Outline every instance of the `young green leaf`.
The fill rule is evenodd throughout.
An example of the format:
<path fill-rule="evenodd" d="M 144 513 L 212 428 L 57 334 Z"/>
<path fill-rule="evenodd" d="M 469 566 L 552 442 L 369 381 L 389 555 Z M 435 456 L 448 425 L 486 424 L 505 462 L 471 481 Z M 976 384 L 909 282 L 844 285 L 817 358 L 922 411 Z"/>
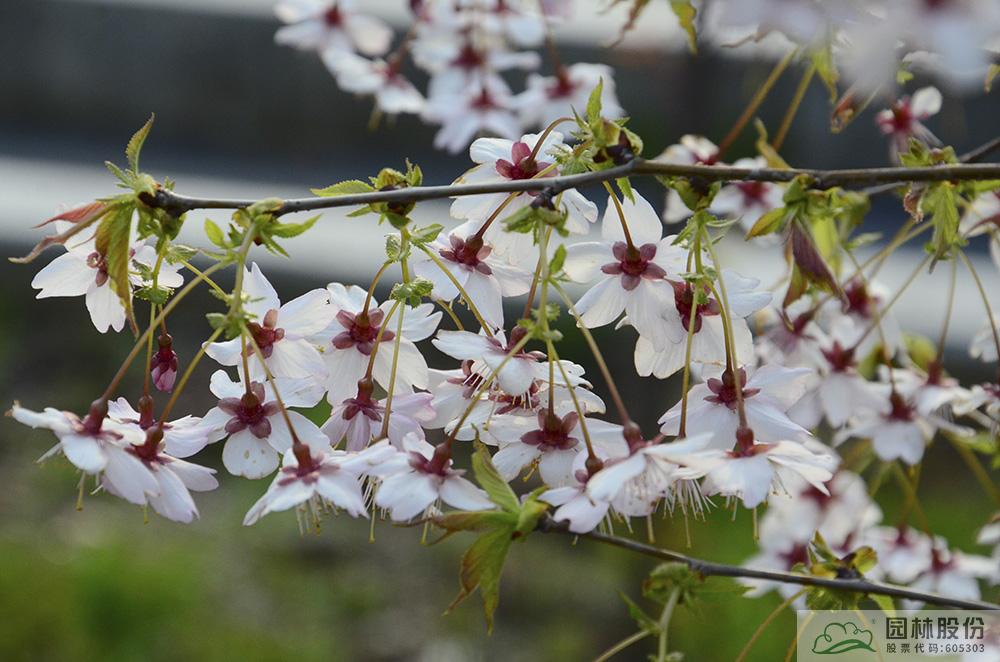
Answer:
<path fill-rule="evenodd" d="M 104 216 L 98 226 L 95 237 L 95 248 L 105 261 L 109 284 L 113 292 L 117 294 L 126 312 L 126 316 L 135 330 L 136 328 L 132 307 L 131 286 L 129 279 L 129 267 L 131 260 L 130 237 L 134 205 L 120 205 L 111 213 Z"/>
<path fill-rule="evenodd" d="M 130 169 L 134 175 L 139 173 L 139 158 L 143 145 L 149 134 L 155 119 L 155 114 L 151 114 L 150 118 L 146 122 L 130 139 L 127 144 L 125 152 Z"/>
<path fill-rule="evenodd" d="M 314 195 L 322 197 L 332 197 L 355 194 L 367 193 L 375 191 L 374 187 L 367 183 L 359 180 L 348 180 L 323 188 L 314 188 L 310 190 Z"/>

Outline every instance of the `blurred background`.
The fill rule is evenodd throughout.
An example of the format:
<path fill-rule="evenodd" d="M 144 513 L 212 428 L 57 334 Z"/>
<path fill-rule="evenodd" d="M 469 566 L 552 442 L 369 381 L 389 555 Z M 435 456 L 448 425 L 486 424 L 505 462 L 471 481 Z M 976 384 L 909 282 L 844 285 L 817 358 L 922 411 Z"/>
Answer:
<path fill-rule="evenodd" d="M 458 535 L 434 548 L 421 547 L 421 531 L 378 523 L 371 545 L 366 524 L 344 519 L 327 521 L 320 532 L 301 535 L 293 516 L 273 516 L 247 530 L 239 522 L 267 484 L 220 475 L 223 489 L 198 496 L 201 521 L 177 526 L 109 497 L 86 498 L 83 512 L 76 512 L 76 474 L 63 460 L 34 465 L 52 438 L 1 419 L 0 429 L 0 660 L 216 660 L 585 660 L 636 630 L 617 591 L 639 598 L 639 583 L 655 563 L 592 543 L 536 537 L 514 549 L 505 572 L 496 632 L 486 636 L 477 597 L 442 617 L 456 591 L 459 555 L 472 540 Z M 4 0 L 0 7 L 0 126 L 0 247 L 4 255 L 21 255 L 41 234 L 30 227 L 61 208 L 115 192 L 103 160 L 120 161 L 127 137 L 155 111 L 157 124 L 143 154 L 143 168 L 158 178 L 171 177 L 185 194 L 230 197 L 302 196 L 311 187 L 374 174 L 383 166 L 401 167 L 406 157 L 423 167 L 427 183 L 447 183 L 470 165 L 466 156 L 449 157 L 430 148 L 434 129 L 409 116 L 367 130 L 371 104 L 340 92 L 317 57 L 273 45 L 272 3 L 265 0 Z M 612 50 L 606 49 L 622 22 L 621 11 L 599 15 L 597 2 L 577 2 L 582 19 L 558 32 L 565 61 L 604 61 L 616 68 L 619 97 L 652 156 L 687 132 L 721 138 L 774 65 L 765 52 L 751 58 L 718 51 L 688 56 L 664 2 L 654 4 L 640 31 Z M 35 301 L 29 282 L 56 249 L 29 267 L 0 262 L 0 401 L 81 411 L 104 386 L 132 342 L 128 335 L 96 335 L 80 299 Z M 284 299 L 334 280 L 367 285 L 378 265 L 384 231 L 368 221 L 330 212 L 306 239 L 289 241 L 290 261 L 255 254 Z M 839 135 L 830 134 L 827 93 L 814 84 L 786 141 L 785 159 L 804 168 L 886 165 L 887 146 L 868 113 Z M 972 533 L 991 514 L 990 501 L 976 489 L 954 451 L 937 443 L 926 461 L 939 468 L 921 482 L 921 502 L 935 528 L 961 548 L 976 551 Z M 677 614 L 670 640 L 692 660 L 731 659 L 779 599 L 770 596 L 752 601 L 731 599 Z M 720 561 L 741 562 L 754 547 L 750 517 L 717 510 L 706 523 L 692 523 L 689 549 L 681 519 L 657 521 L 657 543 Z M 641 381 L 631 366 L 631 338 L 598 332 L 637 419 L 647 430 L 678 397 L 679 380 Z M 944 109 L 930 124 L 942 141 L 963 152 L 997 135 L 998 101 L 988 96 L 962 98 L 947 94 Z M 986 320 L 969 280 L 960 278 L 947 362 L 966 383 L 985 379 L 987 369 L 966 359 L 967 340 Z M 906 329 L 934 335 L 941 322 L 947 288 L 946 268 L 917 280 L 895 309 Z M 183 362 L 208 333 L 203 313 L 217 309 L 218 301 L 203 293 L 176 315 L 170 326 Z M 723 261 L 766 282 L 780 269 L 771 252 L 728 241 Z M 785 613 L 758 643 L 751 659 L 781 659 L 793 635 L 793 618 Z M 798 77 L 787 73 L 759 113 L 767 126 L 777 126 Z M 206 381 L 214 367 L 205 363 L 180 408 L 199 415 L 213 405 Z M 887 196 L 875 204 L 868 229 L 889 231 L 904 219 L 898 202 Z M 564 356 L 585 364 L 599 394 L 604 389 L 579 337 L 567 326 Z M 916 249 L 898 253 L 882 277 L 890 287 L 904 280 L 918 254 Z M 408 21 L 403 0 L 371 1 L 372 10 L 402 28 Z M 996 305 L 1000 306 L 1000 285 L 983 246 L 973 248 Z M 420 205 L 420 220 L 448 223 L 446 203 Z M 204 215 L 192 214 L 181 240 L 198 245 Z M 894 521 L 898 496 L 889 487 L 880 494 L 888 523 Z M 749 130 L 730 155 L 751 155 L 753 136 Z M 221 470 L 217 446 L 198 457 Z M 639 186 L 659 206 L 663 192 L 645 182 Z M 640 659 L 641 643 L 620 659 Z M 122 392 L 135 393 L 136 378 Z"/>

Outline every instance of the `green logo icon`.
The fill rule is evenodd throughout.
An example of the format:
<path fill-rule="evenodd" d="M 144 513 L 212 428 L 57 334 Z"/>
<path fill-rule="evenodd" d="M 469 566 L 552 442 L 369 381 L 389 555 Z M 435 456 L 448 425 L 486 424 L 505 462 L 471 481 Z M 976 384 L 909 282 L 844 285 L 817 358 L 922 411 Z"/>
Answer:
<path fill-rule="evenodd" d="M 871 631 L 860 628 L 851 621 L 841 623 L 834 622 L 827 625 L 822 633 L 814 641 L 812 648 L 812 653 L 826 655 L 834 655 L 860 649 L 875 652 L 871 645 L 873 638 Z"/>

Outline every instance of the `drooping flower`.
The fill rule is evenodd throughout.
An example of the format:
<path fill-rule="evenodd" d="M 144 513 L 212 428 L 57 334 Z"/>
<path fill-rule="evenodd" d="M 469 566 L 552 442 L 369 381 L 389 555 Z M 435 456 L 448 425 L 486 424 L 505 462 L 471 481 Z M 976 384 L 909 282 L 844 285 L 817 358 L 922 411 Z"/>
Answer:
<path fill-rule="evenodd" d="M 545 127 L 559 118 L 572 116 L 573 111 L 582 114 L 592 92 L 598 84 L 602 83 L 601 102 L 602 116 L 611 119 L 620 118 L 624 113 L 616 95 L 612 69 L 604 64 L 576 63 L 568 66 L 560 67 L 553 76 L 529 75 L 526 84 L 526 90 L 516 97 L 516 103 L 524 123 L 529 126 Z"/>
<path fill-rule="evenodd" d="M 444 268 L 422 254 L 416 255 L 412 265 L 414 273 L 433 282 L 433 295 L 448 302 L 459 296 L 460 292 L 455 282 L 464 290 L 463 298 L 467 297 L 486 323 L 495 328 L 503 327 L 503 313 L 502 298 L 508 296 L 518 296 L 528 291 L 531 278 L 529 273 L 492 256 L 492 247 L 476 234 L 464 238 L 456 234 L 450 234 L 447 245 L 437 241 L 427 247 L 435 252 Z"/>
<path fill-rule="evenodd" d="M 962 235 L 970 238 L 984 235 L 988 238 L 990 254 L 996 267 L 1000 270 L 1000 191 L 990 191 L 979 194 L 967 207 L 961 220 L 959 229 Z"/>
<path fill-rule="evenodd" d="M 809 432 L 789 419 L 785 412 L 799 400 L 806 390 L 805 378 L 812 373 L 807 368 L 788 369 L 775 365 L 766 365 L 753 372 L 749 379 L 743 367 L 738 372 L 748 425 L 755 431 L 758 441 L 773 442 L 790 439 L 803 440 L 809 436 Z M 739 423 L 737 408 L 736 379 L 728 370 L 724 370 L 719 378 L 710 378 L 704 383 L 693 386 L 688 393 L 686 429 L 688 435 L 711 434 L 711 447 L 727 450 L 732 446 Z M 682 404 L 679 402 L 659 419 L 663 434 L 674 435 L 678 433 Z"/>
<path fill-rule="evenodd" d="M 692 330 L 691 355 L 692 362 L 714 365 L 725 365 L 727 353 L 721 303 L 709 294 L 706 286 L 671 280 L 672 300 L 662 311 L 655 335 L 651 337 L 641 332 L 636 344 L 634 359 L 637 372 L 643 376 L 654 375 L 659 378 L 665 378 L 683 368 L 687 354 L 687 336 Z M 723 270 L 721 276 L 727 292 L 736 360 L 741 362 L 753 355 L 753 340 L 745 318 L 770 303 L 772 296 L 769 292 L 756 290 L 760 283 L 757 279 L 743 277 L 729 270 Z"/>
<path fill-rule="evenodd" d="M 454 469 L 449 447 L 444 444 L 435 447 L 410 433 L 403 439 L 403 450 L 394 464 L 385 463 L 377 470 L 382 477 L 376 489 L 374 504 L 387 510 L 394 521 L 410 520 L 440 501 L 459 509 L 475 511 L 495 508 L 485 492 L 463 477 L 464 470 Z"/>
<path fill-rule="evenodd" d="M 561 416 L 546 408 L 539 410 L 535 418 L 520 416 L 498 416 L 489 425 L 489 432 L 499 443 L 500 449 L 493 457 L 493 463 L 504 480 L 512 480 L 527 466 L 537 464 L 541 478 L 546 485 L 553 487 L 573 484 L 574 480 L 574 462 L 578 454 L 586 452 L 580 417 L 575 411 Z M 596 455 L 598 447 L 602 450 L 601 456 L 623 456 L 627 451 L 627 445 L 623 438 L 621 426 L 597 419 L 587 418 L 581 422 L 585 426 Z"/>
<path fill-rule="evenodd" d="M 492 336 L 464 331 L 441 331 L 432 342 L 441 351 L 456 359 L 482 362 L 491 371 L 497 371 L 496 380 L 500 387 L 510 395 L 520 395 L 527 392 L 536 378 L 544 377 L 540 370 L 547 372 L 547 368 L 538 362 L 545 356 L 541 352 L 520 350 L 512 354 L 512 350 L 526 336 L 526 329 L 516 326 L 511 333 L 511 337 L 508 342 L 501 331 Z"/>
<path fill-rule="evenodd" d="M 218 370 L 212 375 L 210 389 L 219 399 L 217 406 L 210 410 L 202 420 L 202 425 L 209 430 L 209 438 L 214 441 L 229 436 L 223 449 L 223 463 L 230 473 L 254 479 L 268 475 L 277 469 L 280 455 L 293 446 L 293 432 L 301 442 L 316 450 L 329 447 L 329 440 L 315 424 L 300 413 L 293 411 L 282 412 L 274 391 L 276 386 L 282 402 L 286 407 L 313 407 L 322 397 L 322 389 L 311 380 L 275 378 L 275 386 L 252 380 L 248 386 L 238 381 L 232 381 L 224 370 Z M 291 422 L 293 430 L 289 429 L 287 420 Z"/>
<path fill-rule="evenodd" d="M 326 381 L 327 397 L 332 404 L 337 404 L 354 395 L 359 380 L 364 376 L 373 350 L 375 354 L 372 377 L 382 388 L 388 388 L 394 362 L 396 366 L 394 391 L 398 393 L 407 393 L 416 388 L 426 388 L 428 381 L 427 364 L 422 354 L 415 344 L 433 334 L 442 316 L 442 312 L 434 312 L 433 304 L 423 304 L 414 308 L 407 308 L 403 314 L 402 336 L 399 340 L 398 358 L 394 359 L 398 317 L 386 318 L 392 306 L 388 301 L 379 306 L 373 297 L 367 311 L 362 311 L 368 293 L 356 286 L 346 287 L 338 283 L 330 283 L 327 288 L 335 316 L 331 324 L 318 335 L 316 340 L 325 340 L 323 355 L 328 377 Z M 377 352 L 374 345 L 381 331 L 381 344 Z"/>
<path fill-rule="evenodd" d="M 165 453 L 176 458 L 185 458 L 194 455 L 212 441 L 212 431 L 200 418 L 190 415 L 171 421 L 155 421 L 152 414 L 152 399 L 139 399 L 140 411 L 135 409 L 126 398 L 121 397 L 108 403 L 108 419 L 119 425 L 137 429 L 143 435 L 156 424 L 162 433 Z"/>
<path fill-rule="evenodd" d="M 294 449 L 288 449 L 284 454 L 281 469 L 265 493 L 248 511 L 243 522 L 248 527 L 269 513 L 282 511 L 308 503 L 313 504 L 312 514 L 320 513 L 322 504 L 330 504 L 354 517 L 367 517 L 367 511 L 361 485 L 360 478 L 385 458 L 388 449 L 385 445 L 369 448 L 357 453 L 349 453 L 330 449 L 302 448 L 297 454 Z"/>
<path fill-rule="evenodd" d="M 788 412 L 790 419 L 808 429 L 814 429 L 824 417 L 833 428 L 841 428 L 851 416 L 872 408 L 878 400 L 877 395 L 881 387 L 866 380 L 858 373 L 854 348 L 843 346 L 835 339 L 830 346 L 821 349 L 823 360 L 817 368 L 816 376 L 810 379 L 809 390 Z"/>
<path fill-rule="evenodd" d="M 405 436 L 411 433 L 420 439 L 424 438 L 423 426 L 429 424 L 436 416 L 431 404 L 433 397 L 430 393 L 395 394 L 389 410 L 388 399 L 376 400 L 372 398 L 373 386 L 369 379 L 358 381 L 356 396 L 344 400 L 333 407 L 329 418 L 321 429 L 335 447 L 342 439 L 346 439 L 346 451 L 358 451 L 367 446 L 382 431 L 384 419 L 389 415 L 389 422 L 386 434 L 394 446 L 401 447 Z"/>
<path fill-rule="evenodd" d="M 39 290 L 36 298 L 85 296 L 85 302 L 93 324 L 99 332 L 104 333 L 110 328 L 117 332 L 123 330 L 126 320 L 126 311 L 118 295 L 112 288 L 106 257 L 96 249 L 96 240 L 92 237 L 75 243 L 71 238 L 66 253 L 56 258 L 37 273 L 31 283 L 32 287 Z M 157 280 L 158 287 L 175 288 L 183 284 L 183 278 L 179 273 L 179 267 L 163 260 Z M 152 247 L 136 242 L 131 248 L 130 259 L 151 268 L 156 261 L 156 253 Z M 56 233 L 64 233 L 72 227 L 72 223 L 58 219 L 54 224 Z M 142 278 L 133 275 L 129 278 L 133 286 L 143 285 Z"/>
<path fill-rule="evenodd" d="M 923 122 L 940 111 L 942 100 L 942 94 L 934 87 L 925 87 L 918 90 L 912 96 L 902 96 L 889 108 L 881 111 L 874 117 L 878 128 L 891 139 L 891 153 L 894 160 L 898 160 L 898 154 L 909 150 L 909 140 L 916 139 L 931 145 L 938 145 L 939 141 Z"/>
<path fill-rule="evenodd" d="M 317 347 L 310 339 L 328 327 L 337 312 L 329 303 L 329 293 L 324 289 L 314 289 L 282 305 L 275 290 L 255 263 L 250 270 L 244 270 L 243 291 L 247 299 L 243 306 L 244 310 L 255 317 L 255 321 L 248 323 L 249 331 L 261 353 L 263 359 L 273 376 L 285 378 L 313 378 L 323 380 L 326 376 L 326 368 Z M 238 337 L 228 341 L 211 343 L 207 346 L 206 353 L 224 366 L 236 366 L 242 363 L 243 340 Z M 259 381 L 263 381 L 265 375 L 252 344 L 248 343 L 250 375 Z"/>
<path fill-rule="evenodd" d="M 425 101 L 423 96 L 409 80 L 404 77 L 395 61 L 371 60 L 348 53 L 330 51 L 323 55 L 324 62 L 336 78 L 339 88 L 351 93 L 374 96 L 377 109 L 389 115 L 397 115 L 402 113 L 417 114 L 422 112 Z"/>
<path fill-rule="evenodd" d="M 456 154 L 466 147 L 479 132 L 486 132 L 512 140 L 521 134 L 521 126 L 515 115 L 510 91 L 502 79 L 483 80 L 478 87 L 467 88 L 457 92 L 436 94 L 428 98 L 422 116 L 427 121 L 442 126 L 434 138 L 434 146 Z"/>
<path fill-rule="evenodd" d="M 384 55 L 390 47 L 392 36 L 392 29 L 380 19 L 355 12 L 353 0 L 284 0 L 275 7 L 275 12 L 279 19 L 288 24 L 277 31 L 275 35 L 276 43 L 304 50 L 313 50 L 325 55 L 336 53 L 352 53 L 356 51 L 368 56 Z"/>
<path fill-rule="evenodd" d="M 662 334 L 662 315 L 672 303 L 673 289 L 667 278 L 678 278 L 684 268 L 687 252 L 673 244 L 673 237 L 662 238 L 662 224 L 649 203 L 636 193 L 634 202 L 626 199 L 620 203 L 629 234 L 627 238 L 613 200 L 609 199 L 601 227 L 602 241 L 577 243 L 568 248 L 564 269 L 572 281 L 588 283 L 600 274 L 600 279 L 575 305 L 584 325 L 591 328 L 602 326 L 617 321 L 624 312 L 631 325 L 659 346 L 668 340 Z"/>
<path fill-rule="evenodd" d="M 707 450 L 686 459 L 686 465 L 704 472 L 703 490 L 709 495 L 717 494 L 740 500 L 746 508 L 752 509 L 765 502 L 770 494 L 783 492 L 788 481 L 804 480 L 823 494 L 829 494 L 826 484 L 832 477 L 839 461 L 820 443 L 803 443 L 796 441 L 780 441 L 776 443 L 756 443 L 750 433 L 750 443 L 738 443 L 737 449 L 731 451 Z"/>
<path fill-rule="evenodd" d="M 849 438 L 871 438 L 873 449 L 878 457 L 885 461 L 901 460 L 910 465 L 918 464 L 923 456 L 925 448 L 934 435 L 935 427 L 927 417 L 918 412 L 912 400 L 903 396 L 899 391 L 890 390 L 887 397 L 881 396 L 867 409 L 863 410 L 842 430 L 835 436 L 835 444 Z"/>
<path fill-rule="evenodd" d="M 479 138 L 470 145 L 470 157 L 477 165 L 456 180 L 455 184 L 478 184 L 539 178 L 539 191 L 521 192 L 503 207 L 502 216 L 492 223 L 483 235 L 497 254 L 516 264 L 522 264 L 532 251 L 532 234 L 507 232 L 500 221 L 536 201 L 546 178 L 560 175 L 555 163 L 555 155 L 564 148 L 562 133 L 553 130 L 546 137 L 543 143 L 539 145 L 540 134 L 525 134 L 517 142 L 500 138 Z M 479 230 L 485 222 L 508 198 L 506 192 L 458 197 L 452 203 L 451 216 L 468 221 L 455 232 L 461 236 L 471 236 Z M 567 212 L 565 229 L 571 233 L 586 234 L 597 217 L 597 207 L 574 188 L 562 192 L 559 200 L 560 208 Z"/>

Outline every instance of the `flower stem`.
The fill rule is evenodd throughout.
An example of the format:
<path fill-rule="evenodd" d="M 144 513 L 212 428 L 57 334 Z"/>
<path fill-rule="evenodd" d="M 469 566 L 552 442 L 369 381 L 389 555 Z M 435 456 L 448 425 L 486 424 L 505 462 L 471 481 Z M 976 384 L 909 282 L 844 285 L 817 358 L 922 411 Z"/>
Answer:
<path fill-rule="evenodd" d="M 732 145 L 752 118 L 754 114 L 769 94 L 777 81 L 793 59 L 798 54 L 798 49 L 793 49 L 786 54 L 775 66 L 767 78 L 754 95 L 748 105 L 728 133 L 719 144 L 717 158 L 721 159 L 724 154 Z"/>
<path fill-rule="evenodd" d="M 585 326 L 571 299 L 562 287 L 556 283 L 552 283 L 552 287 L 561 297 L 574 317 L 583 336 L 591 351 L 608 388 L 610 395 L 619 415 L 622 424 L 624 425 L 632 422 L 618 389 L 600 349 L 589 329 Z"/>
<path fill-rule="evenodd" d="M 782 122 L 772 141 L 772 146 L 775 151 L 779 151 L 787 135 L 812 80 L 816 72 L 816 64 L 810 64 L 807 68 L 805 73 L 800 81 L 788 108 L 782 120 Z"/>

